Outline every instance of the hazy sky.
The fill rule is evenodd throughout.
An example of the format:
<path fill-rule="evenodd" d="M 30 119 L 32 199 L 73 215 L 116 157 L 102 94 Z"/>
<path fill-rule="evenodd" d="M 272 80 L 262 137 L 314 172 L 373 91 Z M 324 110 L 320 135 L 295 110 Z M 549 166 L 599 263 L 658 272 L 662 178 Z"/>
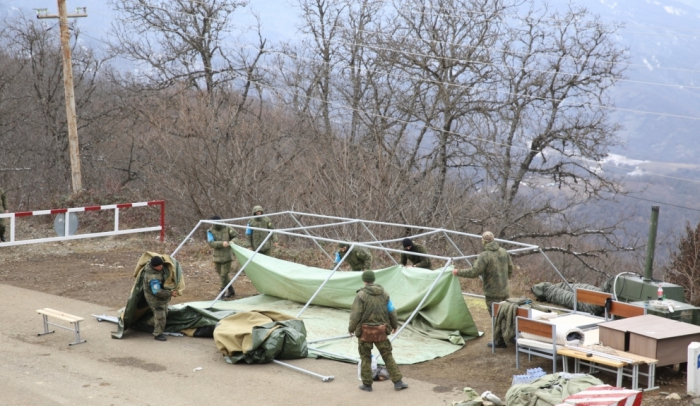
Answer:
<path fill-rule="evenodd" d="M 251 10 L 255 11 L 260 17 L 263 30 L 263 35 L 271 40 L 286 39 L 291 39 L 296 32 L 297 10 L 291 6 L 287 0 L 251 0 L 248 8 L 239 10 L 235 15 L 237 19 L 236 23 L 241 26 L 252 25 L 256 22 L 251 14 Z M 105 0 L 67 0 L 67 6 L 69 13 L 73 11 L 78 7 L 87 7 L 88 17 L 79 19 L 79 23 L 82 30 L 86 35 L 102 38 L 106 35 L 106 31 L 113 20 L 113 13 Z M 35 8 L 47 8 L 50 13 L 57 13 L 57 2 L 53 0 L 0 0 L 0 5 L 4 8 L 17 8 L 33 15 Z"/>

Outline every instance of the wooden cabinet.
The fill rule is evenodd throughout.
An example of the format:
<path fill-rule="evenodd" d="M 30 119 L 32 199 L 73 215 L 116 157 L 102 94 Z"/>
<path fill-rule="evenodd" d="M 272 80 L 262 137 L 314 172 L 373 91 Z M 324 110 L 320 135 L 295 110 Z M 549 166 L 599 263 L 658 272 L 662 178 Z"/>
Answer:
<path fill-rule="evenodd" d="M 670 365 L 687 362 L 687 348 L 690 343 L 696 341 L 700 342 L 700 327 L 694 325 L 652 315 L 644 315 L 635 317 L 603 323 L 599 324 L 599 333 L 601 344 L 623 351 L 658 360 L 658 366 Z"/>

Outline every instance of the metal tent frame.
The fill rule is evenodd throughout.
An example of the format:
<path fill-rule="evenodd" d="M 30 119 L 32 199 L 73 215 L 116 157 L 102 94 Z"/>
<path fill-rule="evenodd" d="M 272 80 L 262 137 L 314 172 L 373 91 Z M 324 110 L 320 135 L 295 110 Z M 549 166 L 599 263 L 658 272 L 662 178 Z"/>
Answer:
<path fill-rule="evenodd" d="M 458 236 L 481 239 L 479 235 L 438 228 L 338 217 L 292 211 L 285 211 L 257 216 L 248 216 L 218 220 L 201 220 L 170 255 L 174 257 L 177 253 L 202 225 L 222 225 L 244 230 L 248 229 L 268 232 L 267 236 L 246 262 L 241 267 L 229 283 L 213 300 L 209 307 L 213 307 L 244 270 L 274 233 L 287 236 L 311 240 L 330 260 L 334 259 L 319 242 L 337 243 L 347 243 L 349 247 L 347 253 L 335 266 L 323 282 L 295 317 L 299 318 L 340 267 L 347 256 L 356 246 L 384 252 L 397 266 L 398 264 L 390 253 L 402 253 L 406 251 L 386 247 L 388 244 L 401 242 L 403 238 L 379 240 L 372 231 L 370 227 L 397 227 L 403 230 L 408 229 L 419 231 L 409 237 L 413 239 L 438 235 L 445 238 L 459 255 L 452 256 L 412 253 L 414 255 L 445 261 L 445 265 L 433 272 L 440 272 L 410 316 L 391 339 L 392 343 L 413 319 L 428 297 L 441 277 L 451 264 L 463 260 L 471 266 L 470 260 L 478 256 L 478 254 L 465 255 L 451 237 Z M 332 229 L 356 224 L 371 236 L 372 240 L 353 242 L 314 235 L 315 231 Z M 288 216 L 298 226 L 278 229 L 248 227 L 248 220 L 260 217 L 278 218 Z M 525 243 L 500 239 L 494 241 L 518 247 L 506 251 L 510 253 L 539 251 L 560 277 L 565 279 L 556 267 L 539 246 Z M 309 350 L 321 354 L 325 354 L 359 363 L 359 359 L 325 351 L 309 346 Z M 321 224 L 305 225 L 300 221 L 301 217 L 308 217 L 315 220 L 328 222 Z M 315 342 L 349 338 L 351 334 L 315 340 Z M 325 383 L 333 378 L 321 377 Z M 315 376 L 321 376 L 309 371 L 304 371 Z"/>

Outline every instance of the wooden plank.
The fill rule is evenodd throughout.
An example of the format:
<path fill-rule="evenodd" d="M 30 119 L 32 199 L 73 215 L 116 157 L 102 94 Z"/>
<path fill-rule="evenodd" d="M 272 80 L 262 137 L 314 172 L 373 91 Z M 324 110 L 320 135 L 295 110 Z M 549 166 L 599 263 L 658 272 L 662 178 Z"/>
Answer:
<path fill-rule="evenodd" d="M 609 313 L 612 315 L 626 318 L 638 316 L 641 316 L 645 314 L 645 309 L 642 307 L 625 303 L 613 301 L 611 304 L 610 311 Z"/>
<path fill-rule="evenodd" d="M 627 363 L 622 361 L 612 359 L 601 356 L 591 354 L 591 356 L 587 356 L 586 352 L 571 349 L 567 348 L 557 349 L 557 354 L 569 357 L 576 358 L 590 362 L 594 362 L 600 364 L 612 367 L 617 368 L 627 365 Z"/>
<path fill-rule="evenodd" d="M 524 332 L 541 336 L 546 337 L 553 337 L 553 325 L 546 323 L 529 319 L 518 317 L 517 323 L 519 332 Z"/>
<path fill-rule="evenodd" d="M 84 318 L 73 315 L 48 308 L 46 308 L 37 310 L 37 313 L 60 319 L 68 322 L 73 323 L 79 322 L 84 320 Z"/>
<path fill-rule="evenodd" d="M 605 306 L 605 302 L 607 298 L 612 298 L 612 294 L 608 293 L 595 291 L 584 289 L 576 288 L 576 301 L 581 303 L 585 303 L 600 306 Z"/>

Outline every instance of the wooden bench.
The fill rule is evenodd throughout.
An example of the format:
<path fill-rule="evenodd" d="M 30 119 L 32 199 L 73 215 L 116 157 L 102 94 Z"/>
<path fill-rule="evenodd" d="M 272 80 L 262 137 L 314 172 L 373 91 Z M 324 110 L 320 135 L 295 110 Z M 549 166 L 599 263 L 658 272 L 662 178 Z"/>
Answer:
<path fill-rule="evenodd" d="M 44 332 L 36 334 L 39 336 L 56 332 L 54 331 L 49 331 L 49 325 L 72 331 L 74 332 L 76 341 L 69 344 L 70 346 L 86 342 L 86 340 L 81 340 L 80 335 L 80 328 L 79 323 L 84 320 L 84 318 L 47 308 L 35 310 L 37 313 L 42 315 L 43 321 Z M 72 324 L 73 328 L 68 327 L 50 322 L 48 317 L 50 317 L 68 322 Z"/>
<path fill-rule="evenodd" d="M 617 374 L 617 378 L 616 387 L 622 387 L 622 381 L 624 375 L 632 379 L 632 389 L 640 391 L 639 382 L 639 375 L 648 377 L 647 386 L 643 391 L 658 389 L 655 385 L 655 368 L 658 361 L 657 360 L 626 352 L 615 350 L 613 354 L 607 354 L 595 351 L 582 347 L 566 347 L 557 350 L 557 354 L 563 356 L 563 364 L 564 372 L 568 372 L 568 368 L 567 361 L 568 357 L 574 358 L 574 373 L 579 373 L 581 364 L 589 367 L 592 374 L 595 369 L 599 369 Z M 648 371 L 645 373 L 639 370 L 640 365 L 648 364 Z"/>
<path fill-rule="evenodd" d="M 547 322 L 529 319 L 519 316 L 516 319 L 516 369 L 519 369 L 519 356 L 521 352 L 527 354 L 530 360 L 532 355 L 542 357 L 548 359 L 552 359 L 553 373 L 556 373 L 556 362 L 562 356 L 557 353 L 557 343 L 556 326 Z M 541 342 L 534 340 L 524 340 L 520 337 L 523 332 L 546 338 L 551 338 L 551 343 Z"/>

